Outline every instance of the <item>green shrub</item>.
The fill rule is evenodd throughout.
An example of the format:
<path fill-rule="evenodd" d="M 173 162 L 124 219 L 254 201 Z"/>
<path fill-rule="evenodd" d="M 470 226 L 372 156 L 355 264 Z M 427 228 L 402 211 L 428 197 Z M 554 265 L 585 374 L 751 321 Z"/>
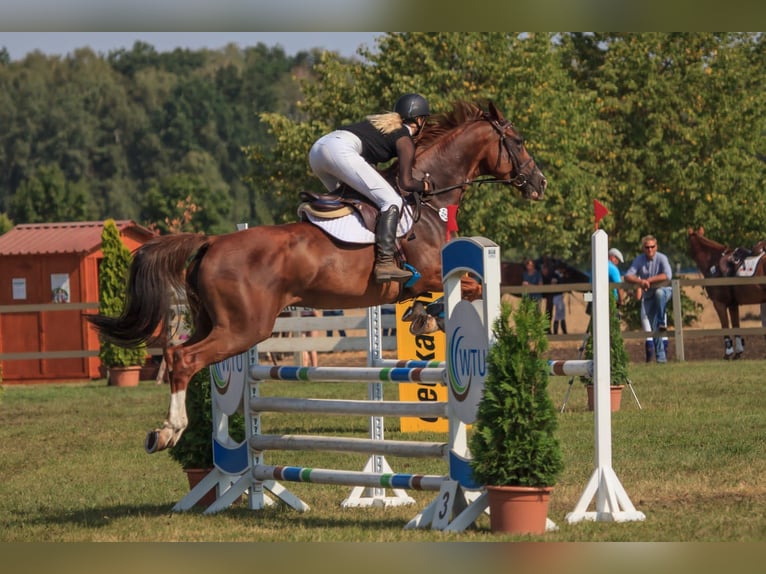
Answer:
<path fill-rule="evenodd" d="M 629 356 L 625 348 L 624 341 L 621 332 L 621 320 L 617 308 L 614 294 L 610 289 L 609 316 L 610 344 L 610 385 L 624 385 L 629 383 L 628 371 Z M 591 320 L 588 325 L 588 332 L 589 336 L 584 351 L 584 359 L 589 360 L 593 360 L 593 326 Z M 588 384 L 593 384 L 592 378 L 581 377 L 581 382 Z"/>
<path fill-rule="evenodd" d="M 548 393 L 549 367 L 543 356 L 548 347 L 547 333 L 548 321 L 535 301 L 524 295 L 513 317 L 515 326 L 510 325 L 511 305 L 502 303 L 501 314 L 493 328 L 496 341 L 489 351 L 484 393 L 480 402 L 470 441 L 473 474 L 477 482 L 492 486 L 524 486 L 537 487 L 554 485 L 563 470 L 563 461 L 559 443 L 555 435 L 558 424 L 557 412 Z"/>
<path fill-rule="evenodd" d="M 102 247 L 103 259 L 99 268 L 99 313 L 106 316 L 118 316 L 122 314 L 125 296 L 125 288 L 132 256 L 129 250 L 123 243 L 116 225 L 114 219 L 107 219 L 104 223 L 102 234 Z M 103 365 L 109 367 L 143 366 L 147 354 L 145 344 L 134 348 L 124 348 L 102 339 L 99 356 Z"/>

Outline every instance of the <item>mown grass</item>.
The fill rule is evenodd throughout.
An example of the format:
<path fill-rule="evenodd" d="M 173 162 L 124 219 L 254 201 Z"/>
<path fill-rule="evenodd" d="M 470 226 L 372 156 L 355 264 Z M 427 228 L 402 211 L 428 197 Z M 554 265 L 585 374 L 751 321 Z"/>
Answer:
<path fill-rule="evenodd" d="M 141 444 L 145 433 L 160 421 L 167 407 L 168 387 L 146 382 L 133 389 L 111 388 L 102 383 L 5 387 L 0 406 L 0 436 L 3 446 L 0 462 L 0 541 L 288 541 L 379 542 L 550 540 L 554 541 L 766 541 L 766 423 L 763 373 L 765 361 L 713 362 L 630 366 L 631 381 L 643 407 L 640 411 L 628 388 L 623 392 L 622 409 L 613 415 L 613 468 L 636 508 L 647 516 L 644 522 L 567 524 L 564 516 L 574 509 L 594 469 L 593 413 L 586 410 L 585 388 L 575 379 L 566 411 L 560 415 L 559 437 L 565 455 L 565 472 L 552 497 L 550 517 L 560 528 L 543 536 L 518 538 L 489 533 L 488 518 L 482 517 L 475 528 L 458 534 L 403 528 L 436 494 L 415 491 L 415 506 L 341 509 L 340 502 L 351 493 L 348 487 L 300 484 L 285 485 L 312 506 L 303 514 L 281 506 L 254 512 L 241 505 L 209 517 L 196 510 L 178 515 L 169 510 L 189 490 L 184 473 L 166 453 L 146 455 Z M 365 418 L 270 414 L 263 417 L 264 432 L 366 436 Z M 269 383 L 262 394 L 323 397 L 366 398 L 366 384 Z M 286 453 L 268 453 L 267 463 L 361 470 L 367 457 L 331 453 Z M 439 460 L 388 458 L 396 472 L 443 473 L 446 466 Z M 568 378 L 551 379 L 550 391 L 557 406 L 561 404 L 568 386 Z M 397 419 L 387 419 L 387 437 L 399 438 Z M 402 435 L 419 440 L 447 440 L 443 435 Z M 395 396 L 396 388 L 387 386 L 387 398 Z"/>

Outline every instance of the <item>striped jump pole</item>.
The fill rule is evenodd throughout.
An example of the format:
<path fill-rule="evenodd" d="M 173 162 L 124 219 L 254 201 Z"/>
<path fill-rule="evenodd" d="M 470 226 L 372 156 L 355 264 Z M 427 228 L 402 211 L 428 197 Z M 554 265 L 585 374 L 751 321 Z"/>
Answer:
<path fill-rule="evenodd" d="M 249 373 L 252 381 L 257 381 L 368 382 L 368 401 L 332 401 L 312 399 L 270 399 L 259 397 L 250 398 L 251 411 L 258 413 L 267 410 L 285 412 L 311 412 L 329 414 L 349 414 L 369 416 L 370 439 L 323 440 L 317 437 L 309 444 L 320 445 L 316 450 L 344 450 L 341 445 L 348 449 L 353 445 L 353 452 L 368 452 L 370 456 L 363 471 L 384 475 L 393 472 L 384 456 L 424 456 L 410 443 L 397 446 L 394 452 L 392 441 L 384 440 L 384 416 L 395 416 L 446 417 L 446 402 L 434 403 L 392 401 L 383 401 L 383 383 L 433 383 L 444 384 L 444 369 L 425 365 L 378 367 L 283 367 L 252 366 Z M 370 506 L 375 505 L 391 506 L 415 503 L 414 499 L 403 489 L 395 488 L 390 496 L 384 489 L 374 482 L 357 485 L 342 503 L 344 507 Z M 263 450 L 286 450 L 299 441 L 306 447 L 308 441 L 295 438 L 288 442 L 272 436 L 267 443 L 263 435 L 250 437 L 250 446 L 260 457 Z M 368 335 L 371 339 L 370 348 L 375 348 L 381 332 L 371 317 Z"/>
<path fill-rule="evenodd" d="M 275 367 L 265 366 L 251 366 L 250 371 L 251 378 L 257 380 L 332 382 L 350 381 L 355 382 L 395 382 L 399 383 L 416 382 L 444 383 L 444 368 L 398 367 L 311 367 L 279 366 Z"/>
<path fill-rule="evenodd" d="M 259 465 L 253 468 L 253 476 L 258 480 L 276 480 L 322 484 L 377 487 L 385 489 L 399 489 L 433 491 L 438 491 L 446 477 L 439 475 L 428 475 L 393 473 L 373 473 L 287 466 L 279 466 Z"/>

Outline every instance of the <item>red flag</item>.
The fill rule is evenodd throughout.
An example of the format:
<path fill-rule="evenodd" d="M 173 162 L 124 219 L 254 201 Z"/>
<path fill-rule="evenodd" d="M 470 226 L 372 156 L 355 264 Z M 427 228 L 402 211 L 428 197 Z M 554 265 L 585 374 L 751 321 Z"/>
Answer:
<path fill-rule="evenodd" d="M 446 241 L 449 241 L 451 237 L 451 232 L 457 233 L 458 231 L 457 215 L 458 207 L 457 205 L 447 205 L 447 216 L 446 237 Z"/>
<path fill-rule="evenodd" d="M 595 229 L 598 230 L 599 226 L 599 221 L 604 217 L 609 214 L 608 209 L 602 204 L 598 200 L 594 199 L 593 201 L 595 217 Z"/>

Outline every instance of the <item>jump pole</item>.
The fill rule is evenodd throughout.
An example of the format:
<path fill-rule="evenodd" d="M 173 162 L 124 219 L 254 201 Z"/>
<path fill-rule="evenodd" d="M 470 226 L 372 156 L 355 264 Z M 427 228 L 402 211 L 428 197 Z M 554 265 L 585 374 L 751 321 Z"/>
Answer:
<path fill-rule="evenodd" d="M 595 468 L 585 489 L 573 511 L 566 515 L 567 523 L 575 523 L 585 520 L 622 522 L 644 520 L 646 515 L 636 510 L 612 467 L 611 410 L 610 397 L 610 342 L 609 319 L 608 236 L 603 230 L 596 230 L 591 238 L 594 298 L 592 310 L 593 330 L 593 379 L 595 387 L 594 396 L 595 442 Z M 595 498 L 595 511 L 587 511 L 589 504 Z"/>

